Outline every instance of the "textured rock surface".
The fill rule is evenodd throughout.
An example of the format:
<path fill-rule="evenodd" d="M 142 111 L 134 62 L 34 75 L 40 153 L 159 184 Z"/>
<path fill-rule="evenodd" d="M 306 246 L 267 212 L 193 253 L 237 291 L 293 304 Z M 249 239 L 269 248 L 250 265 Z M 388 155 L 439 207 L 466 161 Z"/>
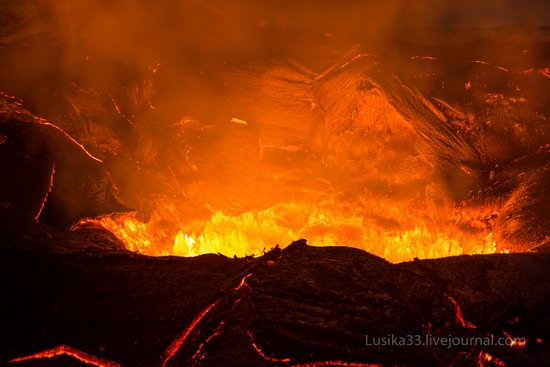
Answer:
<path fill-rule="evenodd" d="M 69 135 L 57 126 L 26 111 L 16 98 L 0 93 L 0 132 L 3 137 L 0 142 L 0 231 L 9 230 L 24 224 L 33 223 L 35 219 L 58 228 L 65 228 L 78 222 L 81 218 L 128 210 L 117 200 L 117 191 L 104 167 L 103 162 L 93 156 Z"/>
<path fill-rule="evenodd" d="M 230 259 L 216 255 L 206 255 L 195 258 L 151 258 L 122 251 L 88 250 L 36 250 L 20 246 L 3 248 L 0 267 L 5 310 L 1 317 L 3 343 L 0 350 L 1 360 L 6 361 L 63 344 L 93 356 L 125 366 L 209 366 L 346 365 L 423 366 L 472 365 L 482 363 L 487 354 L 509 366 L 540 366 L 550 362 L 548 346 L 548 316 L 550 277 L 547 253 L 471 256 L 419 261 L 394 265 L 360 250 L 340 247 L 316 248 L 299 241 L 282 250 L 275 249 L 258 259 Z M 511 336 L 528 338 L 524 347 L 365 346 L 366 336 L 428 335 L 435 336 Z M 61 356 L 15 363 L 10 365 L 80 365 L 76 358 Z"/>

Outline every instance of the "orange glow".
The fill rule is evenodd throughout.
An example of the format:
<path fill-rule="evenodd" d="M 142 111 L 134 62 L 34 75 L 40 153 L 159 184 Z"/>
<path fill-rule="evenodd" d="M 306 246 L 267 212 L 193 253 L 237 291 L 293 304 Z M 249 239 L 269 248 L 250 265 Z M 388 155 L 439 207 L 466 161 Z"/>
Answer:
<path fill-rule="evenodd" d="M 227 256 L 259 255 L 278 244 L 283 246 L 299 238 L 307 238 L 309 243 L 316 246 L 339 246 L 346 245 L 360 248 L 393 262 L 406 261 L 416 258 L 434 258 L 467 254 L 489 254 L 497 252 L 496 240 L 491 232 L 466 233 L 458 230 L 450 223 L 439 227 L 435 224 L 418 218 L 424 208 L 401 208 L 392 206 L 389 200 L 370 203 L 370 212 L 389 212 L 410 223 L 405 229 L 390 229 L 380 228 L 378 222 L 381 218 L 356 215 L 348 208 L 338 208 L 328 202 L 313 208 L 309 205 L 293 203 L 277 205 L 269 209 L 232 216 L 216 211 L 209 221 L 191 223 L 191 227 L 204 229 L 200 232 L 186 232 L 183 228 L 170 240 L 170 235 L 157 225 L 155 219 L 147 223 L 141 222 L 132 215 L 123 215 L 98 219 L 99 224 L 110 230 L 121 239 L 129 250 L 156 256 L 170 255 L 185 256 L 196 256 L 208 253 L 220 253 Z M 454 220 L 464 220 L 475 226 L 476 219 L 468 217 L 462 213 Z M 172 246 L 166 245 L 168 241 L 174 241 Z"/>
<path fill-rule="evenodd" d="M 476 326 L 470 322 L 465 320 L 462 314 L 461 308 L 457 301 L 452 297 L 448 295 L 446 295 L 447 298 L 451 303 L 454 309 L 456 318 L 460 325 L 466 328 L 475 329 L 476 329 Z"/>
<path fill-rule="evenodd" d="M 516 338 L 511 336 L 508 332 L 504 331 L 503 332 L 503 333 L 509 341 L 509 346 L 512 347 L 520 348 L 524 348 L 526 344 L 526 340 L 523 338 Z"/>
<path fill-rule="evenodd" d="M 87 364 L 99 367 L 120 367 L 120 365 L 116 363 L 102 359 L 98 357 L 88 354 L 70 346 L 65 345 L 61 345 L 54 348 L 42 351 L 23 357 L 17 358 L 10 360 L 11 363 L 15 363 L 45 358 L 49 359 L 54 358 L 58 356 L 65 355 L 70 356 L 77 359 L 82 362 Z"/>
<path fill-rule="evenodd" d="M 205 354 L 203 352 L 203 348 L 215 338 L 220 335 L 221 335 L 223 326 L 224 326 L 225 322 L 221 321 L 216 328 L 213 333 L 200 344 L 197 350 L 192 357 L 192 360 L 200 360 L 204 359 Z"/>
<path fill-rule="evenodd" d="M 238 286 L 235 287 L 234 290 L 239 290 L 244 287 L 250 288 L 250 287 L 247 283 L 247 279 L 253 275 L 251 272 L 250 274 L 248 274 L 244 277 L 242 279 Z"/>
<path fill-rule="evenodd" d="M 356 362 L 334 361 L 307 362 L 303 363 L 290 364 L 291 360 L 288 358 L 280 358 L 267 356 L 263 351 L 261 347 L 254 341 L 254 336 L 252 332 L 248 331 L 247 333 L 252 347 L 256 352 L 260 356 L 267 361 L 272 362 L 284 363 L 289 366 L 294 367 L 320 367 L 327 366 L 350 367 L 381 367 L 381 364 L 377 364 Z"/>
<path fill-rule="evenodd" d="M 251 331 L 247 331 L 248 336 L 250 340 L 250 343 L 252 347 L 256 352 L 260 356 L 267 361 L 272 362 L 279 362 L 286 363 L 290 362 L 290 358 L 282 358 L 270 357 L 265 354 L 262 349 L 258 346 L 254 340 L 254 337 L 252 332 Z"/>
<path fill-rule="evenodd" d="M 177 162 L 169 162 L 175 180 L 154 199 L 147 200 L 148 219 L 142 223 L 143 212 L 93 219 L 121 239 L 129 250 L 153 256 L 196 256 L 208 253 L 218 253 L 229 256 L 259 255 L 277 245 L 283 246 L 303 237 L 313 246 L 347 246 L 359 248 L 393 262 L 471 254 L 490 254 L 514 250 L 493 228 L 504 203 L 497 200 L 463 204 L 452 192 L 454 186 L 463 191 L 473 190 L 479 178 L 475 170 L 462 163 L 468 157 L 457 157 L 456 168 L 461 178 L 445 178 L 424 139 L 425 132 L 398 112 L 384 93 L 384 89 L 370 88 L 366 74 L 343 72 L 355 64 L 370 65 L 374 56 L 360 54 L 348 58 L 318 74 L 308 75 L 283 67 L 261 70 L 245 81 L 252 89 L 232 94 L 238 114 L 224 117 L 223 123 L 213 124 L 185 117 L 176 124 L 179 134 Z M 242 85 L 243 74 L 231 72 L 221 77 L 221 84 Z M 444 114 L 422 96 L 413 102 L 424 105 L 444 122 Z M 464 113 L 438 98 L 439 105 L 458 116 Z M 456 136 L 438 136 L 446 133 L 433 128 L 438 140 L 455 142 Z M 258 94 L 261 104 L 248 104 L 247 93 Z M 451 144 L 450 154 L 456 154 Z"/>
<path fill-rule="evenodd" d="M 365 363 L 355 362 L 333 361 L 324 361 L 322 362 L 311 362 L 295 364 L 291 365 L 293 367 L 323 367 L 327 366 L 344 367 L 382 367 L 382 364 Z"/>
<path fill-rule="evenodd" d="M 53 188 L 55 172 L 55 164 L 51 169 L 49 184 L 49 185 L 48 189 L 43 198 L 42 202 L 38 211 L 35 217 L 35 220 L 38 220 L 43 210 L 46 203 L 47 199 Z"/>
<path fill-rule="evenodd" d="M 500 359 L 493 356 L 488 353 L 484 352 L 480 352 L 478 359 L 478 367 L 482 367 L 486 366 L 486 362 L 489 363 L 494 366 L 505 367 L 506 363 L 501 360 Z"/>
<path fill-rule="evenodd" d="M 161 363 L 161 367 L 165 367 L 167 364 L 174 356 L 183 344 L 187 338 L 197 325 L 212 308 L 217 304 L 219 300 L 212 303 L 205 308 L 194 318 L 186 329 L 169 345 L 164 354 Z"/>

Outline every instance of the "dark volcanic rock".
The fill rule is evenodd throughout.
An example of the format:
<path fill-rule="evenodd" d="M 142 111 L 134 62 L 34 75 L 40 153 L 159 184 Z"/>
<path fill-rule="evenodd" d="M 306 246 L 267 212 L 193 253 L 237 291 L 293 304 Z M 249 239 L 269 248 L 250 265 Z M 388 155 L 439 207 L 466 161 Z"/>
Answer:
<path fill-rule="evenodd" d="M 117 191 L 104 167 L 102 162 L 91 155 L 78 143 L 58 127 L 27 112 L 15 98 L 0 94 L 0 132 L 2 136 L 0 145 L 0 217 L 3 227 L 12 230 L 19 226 L 33 222 L 35 219 L 58 228 L 64 228 L 76 223 L 81 218 L 129 210 L 117 200 Z"/>
<path fill-rule="evenodd" d="M 550 362 L 548 346 L 548 317 L 550 274 L 548 253 L 467 256 L 393 264 L 357 249 L 335 247 L 317 248 L 298 241 L 283 250 L 275 249 L 258 259 L 230 259 L 215 255 L 206 255 L 195 258 L 153 258 L 117 251 L 36 252 L 20 245 L 3 249 L 0 266 L 5 309 L 1 317 L 2 328 L 0 356 L 4 361 L 63 344 L 99 358 L 127 366 L 187 366 L 346 365 L 365 366 L 370 363 L 387 366 L 465 366 L 477 364 L 489 355 L 512 366 L 541 366 Z M 427 337 L 502 337 L 507 334 L 527 338 L 526 346 L 471 346 L 402 345 L 366 346 L 366 336 Z M 66 365 L 67 357 L 54 357 L 48 365 Z M 43 360 L 32 360 L 19 365 L 45 365 Z"/>

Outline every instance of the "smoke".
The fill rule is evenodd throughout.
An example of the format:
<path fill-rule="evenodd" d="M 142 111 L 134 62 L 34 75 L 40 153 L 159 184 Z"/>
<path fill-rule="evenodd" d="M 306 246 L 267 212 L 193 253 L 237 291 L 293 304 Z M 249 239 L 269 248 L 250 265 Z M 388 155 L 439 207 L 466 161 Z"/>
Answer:
<path fill-rule="evenodd" d="M 104 162 L 124 195 L 125 205 L 137 209 L 140 221 L 157 217 L 160 226 L 175 232 L 163 235 L 171 242 L 177 231 L 199 217 L 207 219 L 217 210 L 234 215 L 268 208 L 278 203 L 310 200 L 315 194 L 361 193 L 366 188 L 380 196 L 387 191 L 388 208 L 393 208 L 398 191 L 405 196 L 431 197 L 435 209 L 446 205 L 431 186 L 421 189 L 432 177 L 430 169 L 417 154 L 411 131 L 381 96 L 370 93 L 366 81 L 351 72 L 339 79 L 331 77 L 324 80 L 318 75 L 334 64 L 334 72 L 359 52 L 379 55 L 385 73 L 403 74 L 403 82 L 418 88 L 427 96 L 436 90 L 446 102 L 472 95 L 472 106 L 487 94 L 510 90 L 513 79 L 498 67 L 519 71 L 534 68 L 539 55 L 531 44 L 548 40 L 548 34 L 537 25 L 550 24 L 550 7 L 544 1 L 496 0 L 479 1 L 423 0 L 354 0 L 342 1 L 320 0 L 156 0 L 14 0 L 0 9 L 0 48 L 7 57 L 0 58 L 0 89 L 23 98 L 27 109 L 58 124 Z M 379 218 L 380 227 L 401 228 L 397 220 L 376 206 L 364 217 Z M 453 159 L 462 176 L 470 175 L 469 156 L 466 163 Z M 546 96 L 531 86 L 511 90 L 514 96 L 523 90 L 533 91 L 533 100 Z M 347 187 L 342 177 L 363 177 L 360 185 Z M 489 161 L 500 162 L 503 153 L 485 149 Z M 466 125 L 468 112 L 448 106 Z M 398 176 L 404 172 L 415 182 L 403 184 Z M 501 138 L 485 139 L 488 148 Z M 305 185 L 303 176 L 312 176 L 310 186 Z M 461 195 L 475 178 L 459 189 Z M 479 89 L 467 93 L 466 84 Z M 460 79 L 475 74 L 477 80 Z M 314 92 L 322 84 L 323 93 Z"/>
<path fill-rule="evenodd" d="M 261 59 L 292 57 L 309 61 L 325 56 L 328 44 L 333 54 L 355 42 L 380 41 L 418 37 L 425 38 L 433 36 L 433 32 L 424 30 L 435 27 L 484 27 L 549 24 L 550 5 L 543 1 L 496 0 L 478 1 L 421 0 L 415 1 L 393 0 L 383 1 L 350 0 L 346 1 L 308 0 L 303 1 L 271 0 L 202 1 L 198 0 L 174 1 L 115 0 L 111 1 L 91 0 L 74 1 L 20 0 L 3 7 L 0 26 L 5 36 L 3 44 L 16 34 L 34 34 L 34 44 L 21 51 L 19 56 L 12 54 L 11 59 L 29 64 L 14 71 L 24 80 L 41 77 L 48 73 L 57 72 L 78 76 L 86 81 L 109 80 L 112 73 L 120 79 L 120 70 L 142 70 L 156 61 L 177 65 L 181 68 L 205 71 L 225 63 L 249 62 Z M 26 58 L 40 58 L 38 66 Z"/>

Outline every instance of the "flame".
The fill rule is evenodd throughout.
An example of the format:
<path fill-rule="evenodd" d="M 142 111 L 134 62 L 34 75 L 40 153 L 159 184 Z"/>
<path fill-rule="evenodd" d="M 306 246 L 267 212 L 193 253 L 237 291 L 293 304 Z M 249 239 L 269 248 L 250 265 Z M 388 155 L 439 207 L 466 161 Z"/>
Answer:
<path fill-rule="evenodd" d="M 83 224 L 90 223 L 99 224 L 113 233 L 123 242 L 128 250 L 152 256 L 163 256 L 170 255 L 172 252 L 163 250 L 162 247 L 154 244 L 160 244 L 167 238 L 167 234 L 163 231 L 158 229 L 155 224 L 159 220 L 156 215 L 146 224 L 135 217 L 135 214 L 130 214 L 123 214 L 103 217 L 95 219 L 84 219 L 78 224 Z"/>
<path fill-rule="evenodd" d="M 161 367 L 165 367 L 168 363 L 175 355 L 185 342 L 189 336 L 208 313 L 220 302 L 222 298 L 218 298 L 217 300 L 211 303 L 197 314 L 191 322 L 172 342 L 165 350 L 161 363 Z M 215 330 L 213 334 L 207 338 L 204 342 L 200 344 L 198 349 L 193 356 L 193 359 L 200 355 L 203 347 L 213 338 L 221 333 L 221 329 L 224 325 L 224 321 L 222 321 Z M 239 284 L 232 289 L 233 291 L 237 291 L 246 286 L 250 291 L 250 288 L 246 282 L 248 278 L 252 276 L 251 272 L 242 278 Z"/>
<path fill-rule="evenodd" d="M 200 224 L 192 223 L 191 228 L 204 227 L 201 232 L 188 232 L 183 229 L 179 230 L 170 240 L 170 234 L 157 226 L 159 221 L 153 218 L 149 223 L 142 223 L 132 215 L 105 217 L 95 220 L 120 238 L 129 250 L 155 256 L 171 255 L 184 256 L 196 256 L 208 253 L 219 253 L 229 256 L 259 255 L 278 244 L 287 244 L 298 238 L 307 238 L 309 243 L 319 246 L 337 246 L 346 245 L 360 248 L 395 262 L 411 260 L 415 258 L 433 258 L 466 254 L 487 254 L 497 252 L 497 244 L 492 232 L 474 235 L 457 231 L 450 227 L 431 228 L 429 223 L 418 221 L 408 228 L 384 230 L 376 226 L 371 219 L 356 215 L 343 215 L 328 209 L 310 208 L 292 202 L 258 212 L 247 212 L 237 216 L 226 215 L 222 212 L 215 212 L 209 220 Z M 163 246 L 167 241 L 173 241 L 172 248 Z"/>
<path fill-rule="evenodd" d="M 165 367 L 168 363 L 174 356 L 200 321 L 206 316 L 214 306 L 216 306 L 220 299 L 210 304 L 200 312 L 195 317 L 191 322 L 187 328 L 170 344 L 166 350 L 162 358 L 161 367 Z"/>
<path fill-rule="evenodd" d="M 394 262 L 469 254 L 489 254 L 508 251 L 509 246 L 494 231 L 494 214 L 502 210 L 503 202 L 462 205 L 451 197 L 447 183 L 441 179 L 430 154 L 431 150 L 426 151 L 420 137 L 424 134 L 405 119 L 379 90 L 366 88 L 362 77 L 327 77 L 311 95 L 281 81 L 305 77 L 283 68 L 276 68 L 261 75 L 257 92 L 266 98 L 257 111 L 253 108 L 244 120 L 233 116 L 226 124 L 209 125 L 196 121 L 182 124 L 180 134 L 186 138 L 176 142 L 182 151 L 181 160 L 173 164 L 181 171 L 174 185 L 177 193 L 163 193 L 163 202 L 146 204 L 155 212 L 145 223 L 133 214 L 110 216 L 91 220 L 97 222 L 120 238 L 130 250 L 153 256 L 196 256 L 208 253 L 218 253 L 228 256 L 257 256 L 277 245 L 284 245 L 303 237 L 314 246 L 349 246 L 359 248 Z M 312 118 L 310 111 L 299 119 L 292 114 L 281 117 L 281 106 L 294 106 L 297 99 L 316 112 Z M 462 163 L 459 168 L 471 178 L 476 175 Z M 215 130 L 217 139 L 208 144 L 194 142 L 210 139 Z M 462 113 L 440 99 L 446 109 Z M 316 80 L 327 75 L 319 74 Z"/>
<path fill-rule="evenodd" d="M 408 261 L 414 258 L 434 258 L 467 254 L 489 254 L 497 252 L 497 242 L 492 232 L 467 233 L 457 230 L 452 223 L 437 226 L 414 215 L 414 211 L 401 214 L 404 219 L 410 216 L 410 224 L 404 228 L 380 228 L 378 217 L 372 218 L 354 213 L 346 214 L 339 212 L 337 207 L 328 203 L 322 207 L 296 203 L 278 205 L 264 210 L 244 213 L 236 216 L 228 215 L 220 211 L 214 213 L 209 220 L 191 222 L 189 226 L 192 230 L 179 229 L 174 235 L 160 227 L 161 219 L 153 217 L 148 223 L 141 222 L 133 215 L 110 216 L 88 221 L 94 221 L 112 232 L 123 241 L 129 250 L 153 256 L 196 256 L 208 253 L 220 253 L 227 256 L 235 256 L 260 255 L 278 244 L 282 245 L 287 244 L 298 238 L 307 238 L 309 243 L 318 246 L 340 246 L 345 245 L 360 248 L 393 262 Z M 382 202 L 371 211 L 396 211 L 399 215 L 399 208 L 385 207 Z M 462 220 L 468 220 L 475 224 L 473 219 L 462 216 Z"/>

